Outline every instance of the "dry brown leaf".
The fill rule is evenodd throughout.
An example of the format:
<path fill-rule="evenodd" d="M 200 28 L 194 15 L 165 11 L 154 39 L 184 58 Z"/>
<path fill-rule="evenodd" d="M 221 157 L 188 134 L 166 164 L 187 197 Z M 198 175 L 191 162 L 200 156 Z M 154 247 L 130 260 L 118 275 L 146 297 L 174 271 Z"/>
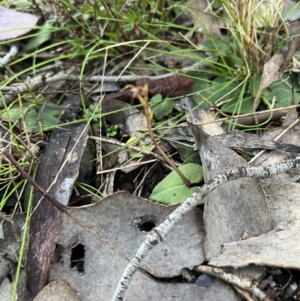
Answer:
<path fill-rule="evenodd" d="M 270 86 L 274 82 L 281 79 L 283 75 L 285 70 L 288 66 L 295 53 L 299 50 L 300 44 L 300 37 L 293 37 L 288 46 L 288 50 L 284 53 L 279 54 L 275 54 L 269 61 L 265 63 L 259 88 L 253 104 L 253 111 L 257 110 L 256 109 L 263 90 Z M 294 35 L 298 34 L 300 27 L 300 20 L 291 24 L 288 29 L 290 35 Z"/>
<path fill-rule="evenodd" d="M 136 86 L 141 87 L 148 83 L 149 95 L 152 96 L 157 94 L 161 94 L 163 96 L 173 97 L 178 96 L 186 95 L 186 94 L 190 93 L 192 86 L 194 82 L 193 79 L 186 77 L 178 75 L 174 75 L 172 76 L 155 80 L 152 80 L 148 78 L 141 78 L 136 80 Z"/>
<path fill-rule="evenodd" d="M 240 130 L 233 130 L 233 131 L 222 134 L 214 137 L 215 140 L 227 147 L 232 148 L 249 148 L 256 149 L 279 150 L 284 150 L 288 152 L 300 153 L 300 146 L 294 145 L 294 144 L 278 142 L 279 141 L 266 140 L 257 136 L 257 135 L 239 131 Z"/>
<path fill-rule="evenodd" d="M 60 203 L 66 206 L 71 196 L 74 184 L 78 176 L 81 159 L 88 139 L 85 123 L 78 125 L 72 125 L 65 129 L 58 128 L 53 131 L 45 152 L 38 167 L 35 179 L 38 184 L 42 187 Z M 34 194 L 32 207 L 35 209 L 31 215 L 30 222 L 30 228 L 28 242 L 28 248 L 26 262 L 26 274 L 28 293 L 28 298 L 34 298 L 46 284 L 53 254 L 56 247 L 56 241 L 60 226 L 60 216 L 61 212 L 48 200 L 47 201 L 42 192 L 35 190 Z"/>
<path fill-rule="evenodd" d="M 195 29 L 205 34 L 202 38 L 203 39 L 199 39 L 198 44 L 202 43 L 203 41 L 207 39 L 207 36 L 212 35 L 214 35 L 219 36 L 220 34 L 219 26 L 213 15 L 208 1 L 204 0 L 189 0 L 188 2 L 187 0 L 188 6 L 188 11 L 190 11 L 190 18 L 191 18 L 194 25 L 194 29 Z"/>
<path fill-rule="evenodd" d="M 283 150 L 276 150 L 264 153 L 253 162 L 252 165 L 257 166 L 261 165 L 265 166 L 278 163 L 283 161 L 297 156 L 297 154 L 292 154 L 287 152 Z M 300 125 L 297 124 L 286 132 L 280 139 L 280 143 L 287 143 L 292 144 L 296 146 L 300 146 Z M 284 126 L 270 131 L 266 133 L 263 137 L 265 141 L 269 140 L 270 141 L 277 137 L 284 130 L 288 127 Z M 287 174 L 279 175 L 271 178 L 271 182 L 276 178 L 280 178 L 288 176 Z M 296 173 L 295 169 L 292 173 Z M 269 181 L 266 178 L 265 181 Z"/>

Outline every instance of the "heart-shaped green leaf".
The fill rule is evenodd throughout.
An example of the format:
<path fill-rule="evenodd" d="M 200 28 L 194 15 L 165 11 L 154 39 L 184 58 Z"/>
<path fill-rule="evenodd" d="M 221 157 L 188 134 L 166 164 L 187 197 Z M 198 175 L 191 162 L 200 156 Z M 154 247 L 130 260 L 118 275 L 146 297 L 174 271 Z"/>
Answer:
<path fill-rule="evenodd" d="M 36 106 L 23 106 L 22 110 L 18 107 L 12 108 L 2 114 L 2 116 L 10 119 L 14 123 L 20 120 L 22 128 L 27 130 L 27 131 L 35 133 L 43 131 L 47 131 L 54 127 L 58 125 L 60 121 L 58 117 L 62 114 L 62 109 L 57 106 L 45 106 L 42 111 Z M 25 120 L 25 125 L 24 123 Z"/>
<path fill-rule="evenodd" d="M 152 97 L 150 101 L 150 104 L 155 117 L 156 118 L 159 120 L 166 116 L 168 116 L 173 110 L 173 104 L 172 100 L 168 98 L 162 99 L 162 95 L 158 94 Z"/>
<path fill-rule="evenodd" d="M 150 197 L 153 200 L 162 203 L 166 205 L 172 205 L 176 204 L 181 203 L 187 199 L 193 192 L 197 190 L 197 187 L 192 187 L 190 188 L 186 186 L 178 174 L 173 170 L 170 174 L 155 187 Z M 201 165 L 196 164 L 192 163 L 188 163 L 178 168 L 192 184 L 199 183 L 203 180 L 203 169 Z"/>
<path fill-rule="evenodd" d="M 273 84 L 267 89 L 263 91 L 263 95 L 270 103 L 274 101 L 274 108 L 277 108 L 289 106 L 291 104 L 292 94 L 292 90 L 283 83 L 277 83 Z M 297 105 L 300 101 L 300 95 L 299 93 L 295 93 L 294 98 L 295 96 L 295 102 Z"/>
<path fill-rule="evenodd" d="M 240 104 L 238 101 L 238 98 L 227 103 L 223 106 L 222 107 L 222 111 L 226 112 L 227 113 L 236 113 L 243 114 L 252 112 L 253 106 L 253 97 L 251 96 L 244 96 Z"/>

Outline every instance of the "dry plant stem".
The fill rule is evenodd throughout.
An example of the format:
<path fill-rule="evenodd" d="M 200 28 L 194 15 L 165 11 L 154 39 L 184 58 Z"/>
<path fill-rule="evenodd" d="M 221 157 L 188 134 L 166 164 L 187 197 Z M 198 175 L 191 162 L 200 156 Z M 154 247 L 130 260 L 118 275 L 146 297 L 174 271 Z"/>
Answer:
<path fill-rule="evenodd" d="M 155 146 L 165 160 L 176 172 L 180 177 L 187 187 L 191 187 L 192 184 L 191 183 L 181 172 L 160 147 L 157 142 L 153 134 L 151 126 L 151 122 L 152 118 L 150 118 L 150 114 L 151 108 L 149 107 L 147 99 L 142 99 L 142 96 L 138 95 L 139 99 L 143 106 L 146 117 L 147 126 L 149 135 Z"/>
<path fill-rule="evenodd" d="M 101 82 L 99 81 L 108 82 L 116 81 L 118 80 L 122 82 L 134 83 L 138 79 L 142 79 L 146 76 L 125 75 L 121 76 L 103 76 L 99 75 L 91 76 L 87 76 L 83 78 L 81 76 L 77 75 L 62 74 L 58 74 L 51 77 L 38 76 L 30 79 L 27 84 L 20 84 L 17 86 L 6 86 L 1 88 L 1 91 L 7 91 L 17 93 L 28 91 L 28 85 L 32 90 L 37 85 L 42 84 L 46 84 L 58 81 L 78 81 L 82 80 L 90 82 Z M 161 75 L 146 77 L 152 80 L 156 80 L 166 78 L 173 76 L 179 73 L 168 73 Z M 180 73 L 184 73 L 184 70 L 181 70 Z"/>
<path fill-rule="evenodd" d="M 124 143 L 112 139 L 106 138 L 108 137 L 103 137 L 89 136 L 90 139 L 96 140 L 109 143 L 114 145 L 118 145 L 127 149 L 131 149 L 136 151 L 139 152 L 143 153 L 143 154 L 152 156 L 158 160 L 162 161 L 166 160 L 163 157 L 153 152 L 144 150 L 139 147 L 138 147 Z"/>
<path fill-rule="evenodd" d="M 210 180 L 204 185 L 198 188 L 198 190 L 192 194 L 189 198 L 167 217 L 167 218 L 162 224 L 155 228 L 147 235 L 145 240 L 141 245 L 134 256 L 128 264 L 119 282 L 116 290 L 112 299 L 112 301 L 119 301 L 123 300 L 128 287 L 135 272 L 139 267 L 142 260 L 144 259 L 151 249 L 166 238 L 167 234 L 178 221 L 179 221 L 198 204 L 201 199 L 221 184 L 244 177 L 267 178 L 277 174 L 282 173 L 294 168 L 300 167 L 300 157 L 278 164 L 265 167 L 261 166 L 257 167 L 241 167 L 235 168 L 225 173 L 217 175 L 217 176 Z"/>
<path fill-rule="evenodd" d="M 247 292 L 241 289 L 236 286 L 233 285 L 233 288 L 247 301 L 256 301 L 257 299 L 254 300 L 250 295 L 249 292 Z"/>
<path fill-rule="evenodd" d="M 230 118 L 230 116 L 220 110 L 216 105 L 212 103 L 202 95 L 199 93 L 196 94 L 199 95 L 203 100 L 205 102 L 212 108 L 216 110 L 220 115 L 225 117 L 226 118 Z"/>
<path fill-rule="evenodd" d="M 157 162 L 157 159 L 152 159 L 150 160 L 139 162 L 132 164 L 131 164 L 127 166 L 123 166 L 115 168 L 110 169 L 106 169 L 102 171 L 98 171 L 97 174 L 105 174 L 119 170 L 123 170 L 121 169 L 128 167 L 132 167 L 136 166 L 138 167 L 149 164 L 149 163 L 153 163 Z M 171 166 L 170 169 L 172 170 Z"/>
<path fill-rule="evenodd" d="M 242 279 L 230 273 L 227 273 L 223 270 L 219 268 L 208 266 L 201 265 L 196 267 L 193 270 L 197 272 L 203 273 L 208 275 L 216 277 L 239 288 L 248 292 L 249 292 L 260 300 L 264 300 L 264 301 L 268 300 L 266 294 L 256 287 L 251 281 L 244 279 Z"/>
<path fill-rule="evenodd" d="M 8 161 L 13 164 L 20 174 L 36 189 L 43 194 L 43 196 L 47 198 L 57 209 L 67 214 L 67 215 L 71 215 L 70 214 L 63 205 L 53 198 L 39 185 L 33 180 L 30 176 L 19 164 L 10 153 L 8 150 L 3 150 L 2 153 L 3 157 L 4 155 Z"/>

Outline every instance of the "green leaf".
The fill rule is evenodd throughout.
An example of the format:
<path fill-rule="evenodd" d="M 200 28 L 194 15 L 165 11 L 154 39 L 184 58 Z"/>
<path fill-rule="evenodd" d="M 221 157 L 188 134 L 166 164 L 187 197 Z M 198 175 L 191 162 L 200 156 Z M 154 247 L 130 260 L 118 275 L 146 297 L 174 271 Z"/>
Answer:
<path fill-rule="evenodd" d="M 260 85 L 261 79 L 261 74 L 255 74 L 250 78 L 249 89 L 250 94 L 254 97 L 256 96 Z"/>
<path fill-rule="evenodd" d="M 18 107 L 14 108 L 9 109 L 9 112 L 4 112 L 4 114 L 2 114 L 2 116 L 7 118 L 10 119 L 11 122 L 14 123 L 21 117 L 21 109 Z M 25 107 L 23 107 L 23 108 L 25 112 L 27 108 Z"/>
<path fill-rule="evenodd" d="M 292 96 L 292 90 L 283 83 L 276 83 L 271 85 L 268 89 L 264 90 L 262 94 L 269 102 L 270 103 L 272 103 L 273 99 L 275 100 L 274 107 L 275 108 L 286 107 L 290 105 L 291 104 Z M 300 101 L 300 95 L 299 93 L 295 93 L 294 98 L 295 96 L 295 102 L 297 105 Z"/>
<path fill-rule="evenodd" d="M 155 117 L 156 118 L 159 120 L 166 116 L 168 116 L 173 110 L 173 101 L 169 98 L 162 99 L 162 95 L 158 94 L 152 97 L 150 101 L 150 104 Z"/>
<path fill-rule="evenodd" d="M 153 200 L 162 203 L 166 205 L 172 205 L 176 204 L 181 203 L 187 199 L 191 194 L 197 190 L 197 187 L 192 187 L 190 188 L 186 186 L 178 174 L 173 170 L 170 174 L 155 187 L 150 197 Z M 201 165 L 196 164 L 192 163 L 187 163 L 189 164 L 182 165 L 179 169 L 192 184 L 199 183 L 203 180 L 203 169 Z"/>
<path fill-rule="evenodd" d="M 46 21 L 38 32 L 36 36 L 29 40 L 29 41 L 25 46 L 23 50 L 26 52 L 29 52 L 36 49 L 40 46 L 45 42 L 50 40 L 52 35 L 53 27 L 54 20 L 49 20 L 47 21 Z"/>
<path fill-rule="evenodd" d="M 48 131 L 53 127 L 59 124 L 58 116 L 60 116 L 63 110 L 57 106 L 51 107 L 53 106 L 48 106 L 44 107 L 41 116 L 37 106 L 33 106 L 29 107 L 27 106 L 23 106 L 23 111 L 18 107 L 9 109 L 8 112 L 4 112 L 3 116 L 10 119 L 14 123 L 20 120 L 21 122 L 21 127 L 31 132 L 36 133 L 43 131 Z M 22 114 L 24 115 L 22 119 Z M 37 121 L 39 118 L 39 122 Z M 24 123 L 25 120 L 25 125 Z"/>
<path fill-rule="evenodd" d="M 203 101 L 202 96 L 205 97 L 210 103 L 215 104 L 222 98 L 222 101 L 236 99 L 241 91 L 242 87 L 235 88 L 239 85 L 235 82 L 231 81 L 224 77 L 216 77 L 213 81 L 209 81 L 204 78 L 199 78 L 195 80 L 191 90 L 195 94 L 191 96 L 194 102 L 199 105 L 200 103 L 200 107 L 206 109 L 210 109 L 211 106 Z M 196 95 L 199 93 L 200 95 Z"/>
<path fill-rule="evenodd" d="M 37 121 L 38 117 L 38 113 L 34 110 L 30 109 L 25 113 L 25 118 L 26 128 L 28 131 L 36 133 L 37 132 L 38 132 L 36 127 L 39 127 L 39 123 Z M 25 128 L 25 126 L 22 121 L 22 128 Z"/>
<path fill-rule="evenodd" d="M 204 78 L 197 78 L 199 79 L 195 79 L 193 85 L 191 89 L 191 93 L 192 93 L 191 97 L 194 103 L 198 105 L 201 104 L 201 107 L 204 109 L 209 109 L 210 107 L 208 104 L 203 101 L 203 99 L 196 93 L 200 93 L 203 97 L 208 98 L 211 94 L 211 89 L 209 80 L 208 80 Z"/>
<path fill-rule="evenodd" d="M 212 37 L 204 42 L 202 46 L 205 51 L 212 52 L 217 52 L 215 53 L 222 55 L 220 54 L 228 53 L 229 49 L 230 49 L 229 45 L 230 41 L 229 37 L 223 36 L 225 37 L 219 38 L 221 37 Z"/>
<path fill-rule="evenodd" d="M 235 55 L 231 54 L 232 55 L 225 55 L 221 58 L 223 59 L 222 61 L 223 65 L 224 63 L 229 67 L 235 69 L 244 65 L 244 63 L 243 59 Z"/>
<path fill-rule="evenodd" d="M 238 100 L 238 98 L 227 103 L 223 106 L 222 107 L 222 111 L 226 112 L 227 113 L 233 113 L 244 114 L 252 112 L 253 106 L 253 97 L 251 96 L 246 96 L 242 98 L 241 104 Z"/>
<path fill-rule="evenodd" d="M 169 141 L 170 144 L 177 150 L 181 160 L 185 163 L 183 164 L 192 163 L 201 164 L 201 160 L 199 154 L 199 152 L 193 148 L 193 143 L 182 139 L 181 141 L 175 142 Z M 183 143 L 178 143 L 181 142 Z"/>
<path fill-rule="evenodd" d="M 41 123 L 42 129 L 40 129 L 40 126 L 37 127 L 33 129 L 33 132 L 36 133 L 42 131 L 44 132 L 47 131 L 51 130 L 53 127 L 59 125 L 60 122 L 58 118 L 54 116 L 47 114 L 44 113 L 42 116 L 40 123 Z"/>
<path fill-rule="evenodd" d="M 231 82 L 227 79 L 224 77 L 218 77 L 213 80 L 211 87 L 211 96 L 208 98 L 210 102 L 215 103 L 222 98 L 222 101 L 227 100 L 229 100 L 235 98 L 240 93 L 242 88 L 241 86 L 237 88 L 236 88 L 238 84 L 235 82 Z"/>

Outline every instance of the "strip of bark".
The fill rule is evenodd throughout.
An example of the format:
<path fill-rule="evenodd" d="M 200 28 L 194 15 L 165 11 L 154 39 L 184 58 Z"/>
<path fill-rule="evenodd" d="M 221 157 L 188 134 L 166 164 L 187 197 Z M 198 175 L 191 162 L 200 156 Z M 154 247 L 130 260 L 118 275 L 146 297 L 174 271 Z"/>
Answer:
<path fill-rule="evenodd" d="M 74 183 L 78 175 L 81 158 L 87 142 L 87 134 L 84 130 L 85 125 L 81 125 L 67 129 L 57 129 L 52 133 L 51 138 L 41 162 L 37 169 L 36 182 L 42 187 L 47 189 L 47 193 L 60 203 L 63 208 L 67 205 L 73 188 Z M 45 195 L 40 191 L 35 191 L 33 202 L 33 213 L 30 222 L 29 240 L 26 264 L 26 285 L 28 298 L 33 299 L 43 288 L 47 282 L 48 274 L 56 244 L 57 237 L 60 227 L 60 214 L 61 208 L 55 207 L 45 199 Z"/>

